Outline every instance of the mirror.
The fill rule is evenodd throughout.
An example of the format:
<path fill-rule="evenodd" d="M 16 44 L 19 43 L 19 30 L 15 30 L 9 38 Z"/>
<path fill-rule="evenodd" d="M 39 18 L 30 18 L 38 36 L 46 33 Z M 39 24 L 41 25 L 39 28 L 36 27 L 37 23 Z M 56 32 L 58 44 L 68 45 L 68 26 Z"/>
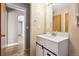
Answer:
<path fill-rule="evenodd" d="M 57 3 L 53 4 L 53 14 L 52 19 L 53 17 L 52 21 L 53 19 L 53 31 L 58 32 L 68 32 L 68 14 L 69 16 L 68 11 L 68 3 Z"/>

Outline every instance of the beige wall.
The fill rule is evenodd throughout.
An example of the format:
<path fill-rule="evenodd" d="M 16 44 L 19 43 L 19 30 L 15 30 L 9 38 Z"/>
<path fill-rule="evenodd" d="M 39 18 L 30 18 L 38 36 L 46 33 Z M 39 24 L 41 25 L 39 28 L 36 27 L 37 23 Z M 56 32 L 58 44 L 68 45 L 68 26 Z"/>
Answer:
<path fill-rule="evenodd" d="M 46 5 L 48 4 L 45 4 L 45 8 L 46 12 L 45 11 L 46 15 L 45 13 L 46 18 L 45 16 L 46 24 L 45 23 L 46 27 L 45 25 L 46 28 L 46 32 L 52 32 L 53 27 L 52 23 L 53 25 L 53 20 L 52 22 L 53 16 L 53 8 L 52 4 Z"/>
<path fill-rule="evenodd" d="M 48 7 L 51 7 L 51 6 L 49 6 L 43 3 L 43 4 L 41 3 L 41 4 L 35 4 L 35 3 L 34 4 L 31 4 L 31 31 L 30 34 L 32 35 L 30 36 L 30 55 L 35 55 L 36 54 L 36 37 L 38 34 L 42 34 L 46 32 L 51 32 L 52 31 L 52 22 L 51 21 L 52 21 L 52 11 L 51 8 Z M 47 6 L 47 7 L 46 7 Z M 49 8 L 49 9 L 48 8 Z"/>
<path fill-rule="evenodd" d="M 44 33 L 44 23 L 45 17 L 44 19 L 45 15 L 44 17 L 45 12 L 44 9 L 45 8 L 44 4 L 31 4 L 31 34 L 30 32 L 31 35 L 30 40 L 31 38 L 30 43 L 30 55 L 35 55 L 36 51 L 36 37 L 39 33 L 40 34 Z"/>
<path fill-rule="evenodd" d="M 75 7 L 78 5 L 76 4 L 69 4 L 69 32 L 70 36 L 69 47 L 69 55 L 74 55 L 79 56 L 79 26 L 76 25 L 76 17 L 75 17 L 77 12 L 74 12 L 78 10 L 76 9 L 79 7 Z"/>

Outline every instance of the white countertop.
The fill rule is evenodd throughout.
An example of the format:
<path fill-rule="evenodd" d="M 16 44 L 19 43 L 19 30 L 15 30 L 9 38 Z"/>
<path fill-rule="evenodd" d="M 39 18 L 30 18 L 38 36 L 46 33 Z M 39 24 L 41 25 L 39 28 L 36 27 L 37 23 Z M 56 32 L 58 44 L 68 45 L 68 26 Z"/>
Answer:
<path fill-rule="evenodd" d="M 54 36 L 50 34 L 45 34 L 39 35 L 36 37 L 40 37 L 51 41 L 59 43 L 59 42 L 69 39 L 68 37 L 69 36 L 62 33 L 64 35 L 60 36 L 62 35 L 58 35 Z"/>

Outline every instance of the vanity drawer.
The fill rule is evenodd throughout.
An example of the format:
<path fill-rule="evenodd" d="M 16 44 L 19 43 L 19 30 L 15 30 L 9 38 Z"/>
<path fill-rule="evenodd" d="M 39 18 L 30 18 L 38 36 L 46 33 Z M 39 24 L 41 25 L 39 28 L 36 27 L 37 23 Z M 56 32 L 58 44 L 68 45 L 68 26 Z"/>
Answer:
<path fill-rule="evenodd" d="M 45 39 L 44 43 L 44 47 L 55 53 L 57 56 L 58 54 L 58 44 L 49 40 Z"/>
<path fill-rule="evenodd" d="M 45 49 L 44 49 L 44 56 L 56 56 L 47 50 Z"/>
<path fill-rule="evenodd" d="M 40 43 L 42 46 L 44 43 L 45 39 L 40 37 L 37 37 L 37 38 L 36 42 Z"/>

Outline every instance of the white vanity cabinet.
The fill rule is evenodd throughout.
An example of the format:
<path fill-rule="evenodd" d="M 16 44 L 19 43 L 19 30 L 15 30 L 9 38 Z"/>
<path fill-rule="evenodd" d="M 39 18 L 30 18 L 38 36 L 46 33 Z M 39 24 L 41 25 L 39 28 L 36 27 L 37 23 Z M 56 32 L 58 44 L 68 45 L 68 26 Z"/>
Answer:
<path fill-rule="evenodd" d="M 37 38 L 36 51 L 36 55 L 39 56 L 67 56 L 68 54 L 68 39 L 69 39 L 66 35 L 66 37 L 55 36 L 57 37 L 51 36 L 46 36 L 46 34 L 42 35 L 38 35 Z"/>
<path fill-rule="evenodd" d="M 68 40 L 66 40 L 59 42 L 54 42 L 49 40 L 45 40 L 44 47 L 46 47 L 47 48 L 58 56 L 67 56 L 68 54 Z"/>

